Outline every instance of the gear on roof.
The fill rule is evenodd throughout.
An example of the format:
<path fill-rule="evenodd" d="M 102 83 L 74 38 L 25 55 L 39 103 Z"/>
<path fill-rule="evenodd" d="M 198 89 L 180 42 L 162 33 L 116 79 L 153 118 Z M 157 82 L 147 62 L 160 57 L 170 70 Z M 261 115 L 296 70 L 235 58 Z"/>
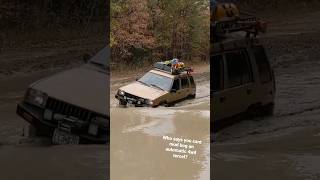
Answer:
<path fill-rule="evenodd" d="M 174 75 L 177 75 L 183 72 L 187 72 L 188 73 L 192 72 L 192 69 L 190 67 L 186 67 L 185 64 L 178 59 L 175 58 L 171 60 L 157 62 L 154 64 L 154 68 L 167 72 Z"/>
<path fill-rule="evenodd" d="M 234 3 L 218 3 L 214 0 L 212 1 L 211 8 L 211 34 L 213 42 L 219 42 L 225 39 L 227 39 L 229 34 L 237 32 L 245 32 L 245 37 L 254 38 L 260 33 L 265 33 L 267 28 L 267 23 L 264 21 L 254 16 L 247 13 L 241 12 Z"/>

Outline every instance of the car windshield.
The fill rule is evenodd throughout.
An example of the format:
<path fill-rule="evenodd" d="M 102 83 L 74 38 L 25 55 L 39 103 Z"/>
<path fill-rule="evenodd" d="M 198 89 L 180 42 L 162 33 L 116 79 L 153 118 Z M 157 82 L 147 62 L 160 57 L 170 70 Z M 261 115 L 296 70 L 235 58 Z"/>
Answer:
<path fill-rule="evenodd" d="M 154 73 L 148 72 L 143 77 L 138 80 L 138 82 L 145 84 L 145 85 L 154 87 L 162 90 L 169 91 L 171 88 L 173 80 L 172 78 L 167 77 L 160 75 Z"/>
<path fill-rule="evenodd" d="M 96 55 L 91 58 L 89 62 L 93 64 L 98 65 L 102 67 L 107 67 L 107 65 L 109 57 L 110 52 L 108 51 L 110 51 L 108 47 L 106 47 L 104 48 L 97 53 Z"/>

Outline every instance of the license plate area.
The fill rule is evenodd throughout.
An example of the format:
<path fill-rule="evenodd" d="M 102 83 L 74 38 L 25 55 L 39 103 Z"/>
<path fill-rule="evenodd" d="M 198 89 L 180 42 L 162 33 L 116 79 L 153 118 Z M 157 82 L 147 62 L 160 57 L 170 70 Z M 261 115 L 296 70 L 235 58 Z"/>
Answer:
<path fill-rule="evenodd" d="M 143 101 L 141 101 L 141 100 L 128 97 L 124 96 L 124 98 L 127 102 L 128 104 L 142 106 L 143 105 Z"/>
<path fill-rule="evenodd" d="M 59 121 L 58 120 L 58 125 L 56 129 L 55 127 L 54 133 L 52 139 L 53 144 L 79 144 L 80 137 L 78 135 L 72 134 L 72 129 L 75 128 L 80 127 L 80 125 L 77 120 L 70 118 L 65 118 Z"/>
<path fill-rule="evenodd" d="M 52 139 L 52 143 L 55 144 L 63 145 L 64 144 L 79 144 L 80 137 L 76 135 L 69 133 L 71 132 L 66 132 L 61 130 L 57 128 L 54 131 L 54 133 Z"/>
<path fill-rule="evenodd" d="M 124 99 L 130 104 L 134 104 L 136 100 L 135 99 L 124 96 Z"/>

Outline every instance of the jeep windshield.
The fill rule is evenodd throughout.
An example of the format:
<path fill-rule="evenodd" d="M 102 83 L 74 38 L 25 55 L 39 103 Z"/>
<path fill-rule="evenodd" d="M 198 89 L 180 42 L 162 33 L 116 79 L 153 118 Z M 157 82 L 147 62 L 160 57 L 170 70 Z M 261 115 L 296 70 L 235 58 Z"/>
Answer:
<path fill-rule="evenodd" d="M 173 80 L 172 78 L 167 77 L 160 75 L 154 73 L 148 72 L 141 78 L 137 81 L 145 85 L 156 88 L 166 91 L 169 91 L 171 88 Z"/>
<path fill-rule="evenodd" d="M 95 56 L 90 59 L 89 63 L 99 66 L 104 69 L 106 69 L 108 61 L 109 53 L 109 49 L 110 48 L 106 47 L 104 48 L 98 52 Z"/>

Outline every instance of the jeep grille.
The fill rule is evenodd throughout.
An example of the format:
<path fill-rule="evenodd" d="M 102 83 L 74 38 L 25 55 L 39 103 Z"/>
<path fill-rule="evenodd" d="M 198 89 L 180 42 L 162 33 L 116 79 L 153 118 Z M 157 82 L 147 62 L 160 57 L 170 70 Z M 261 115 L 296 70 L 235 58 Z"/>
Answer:
<path fill-rule="evenodd" d="M 144 99 L 139 97 L 125 92 L 125 96 L 131 98 L 138 100 L 139 99 Z"/>
<path fill-rule="evenodd" d="M 55 113 L 57 113 L 71 117 L 75 117 L 81 120 L 87 121 L 94 117 L 99 116 L 101 117 L 103 115 L 99 115 L 99 114 L 85 109 L 59 100 L 54 99 L 50 97 L 47 99 L 46 108 L 50 110 L 51 110 Z"/>

